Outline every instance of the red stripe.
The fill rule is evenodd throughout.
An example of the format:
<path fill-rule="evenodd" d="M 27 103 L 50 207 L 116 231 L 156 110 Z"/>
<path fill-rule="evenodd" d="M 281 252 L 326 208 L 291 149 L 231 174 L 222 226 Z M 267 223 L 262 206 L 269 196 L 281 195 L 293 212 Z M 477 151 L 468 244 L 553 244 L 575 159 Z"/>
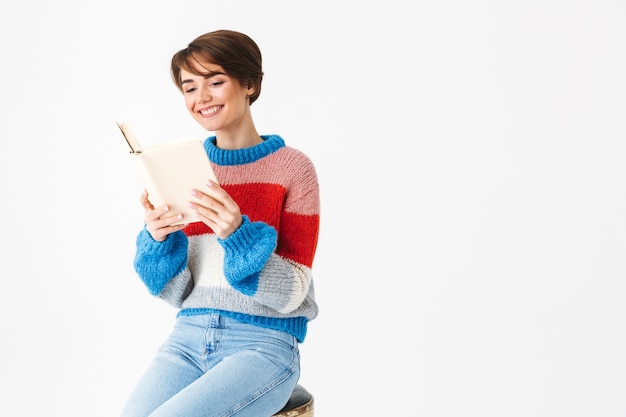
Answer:
<path fill-rule="evenodd" d="M 246 214 L 252 221 L 261 221 L 275 228 L 279 234 L 279 240 L 277 250 L 278 254 L 308 267 L 312 266 L 314 256 L 318 240 L 319 226 L 319 214 L 307 215 L 286 212 L 282 209 L 285 198 L 285 189 L 277 184 L 256 184 L 223 185 L 223 187 L 238 204 L 242 214 Z M 189 225 L 184 230 L 188 236 L 214 233 L 205 223 L 197 222 Z M 279 216 L 282 211 L 282 220 Z"/>
<path fill-rule="evenodd" d="M 224 185 L 223 188 L 239 206 L 241 213 L 247 215 L 251 221 L 261 221 L 272 226 L 278 230 L 280 222 L 280 213 L 282 209 L 284 199 L 285 191 L 282 186 L 275 184 L 240 184 L 238 185 Z M 191 224 L 184 229 L 188 236 L 211 233 L 214 233 L 209 227 L 200 222 Z"/>
<path fill-rule="evenodd" d="M 291 213 L 283 213 L 283 218 L 277 250 L 278 254 L 308 267 L 312 267 L 314 257 L 318 241 L 319 223 L 319 215 L 302 215 Z"/>

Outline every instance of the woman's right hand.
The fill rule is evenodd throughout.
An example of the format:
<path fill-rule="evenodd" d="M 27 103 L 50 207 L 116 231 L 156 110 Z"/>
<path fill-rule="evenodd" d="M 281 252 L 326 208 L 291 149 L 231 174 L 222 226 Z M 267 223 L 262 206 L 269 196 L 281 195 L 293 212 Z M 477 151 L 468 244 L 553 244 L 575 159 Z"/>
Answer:
<path fill-rule="evenodd" d="M 183 229 L 187 225 L 185 224 L 172 225 L 172 223 L 179 221 L 183 217 L 182 213 L 171 215 L 169 215 L 170 206 L 166 206 L 155 208 L 149 200 L 147 191 L 145 190 L 141 193 L 140 201 L 145 213 L 145 220 L 146 228 L 155 241 L 162 242 L 166 239 L 169 234 Z"/>

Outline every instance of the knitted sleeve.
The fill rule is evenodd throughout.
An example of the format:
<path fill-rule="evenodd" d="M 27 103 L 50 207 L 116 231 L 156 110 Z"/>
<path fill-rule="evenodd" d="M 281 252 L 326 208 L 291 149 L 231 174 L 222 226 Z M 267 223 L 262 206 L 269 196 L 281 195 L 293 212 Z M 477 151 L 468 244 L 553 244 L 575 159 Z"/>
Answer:
<path fill-rule="evenodd" d="M 186 235 L 181 231 L 170 234 L 163 242 L 158 242 L 154 240 L 148 231 L 144 228 L 139 233 L 136 240 L 136 253 L 134 261 L 134 267 L 139 276 L 149 291 L 153 295 L 161 295 L 168 284 L 170 288 L 168 292 L 169 296 L 165 298 L 171 298 L 173 295 L 171 282 L 173 278 L 178 276 L 185 270 L 187 262 L 187 251 L 188 241 Z M 188 283 L 176 283 L 176 287 L 186 288 Z M 172 300 L 166 300 L 177 306 L 180 301 Z M 179 290 L 178 298 L 182 297 L 182 292 Z"/>
<path fill-rule="evenodd" d="M 225 251 L 225 277 L 233 287 L 244 294 L 252 297 L 257 301 L 281 313 L 289 313 L 299 307 L 309 293 L 312 279 L 311 269 L 317 245 L 319 229 L 319 187 L 314 167 L 308 158 L 300 153 L 290 153 L 291 157 L 282 168 L 290 180 L 283 182 L 287 190 L 280 218 L 278 230 L 262 222 L 251 222 L 246 217 L 240 228 L 232 235 L 220 242 Z"/>
<path fill-rule="evenodd" d="M 241 226 L 230 236 L 224 240 L 218 238 L 218 242 L 222 245 L 225 251 L 224 270 L 226 279 L 232 286 L 243 294 L 253 296 L 257 291 L 259 274 L 276 248 L 277 235 L 275 229 L 261 222 L 251 222 L 247 216 L 243 214 Z"/>

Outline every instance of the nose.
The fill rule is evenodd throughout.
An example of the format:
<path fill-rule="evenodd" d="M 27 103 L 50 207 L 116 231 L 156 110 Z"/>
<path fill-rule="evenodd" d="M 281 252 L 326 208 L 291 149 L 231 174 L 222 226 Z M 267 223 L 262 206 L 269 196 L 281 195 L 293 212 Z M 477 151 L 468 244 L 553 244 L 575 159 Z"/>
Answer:
<path fill-rule="evenodd" d="M 208 87 L 202 86 L 198 88 L 198 92 L 197 97 L 198 102 L 206 102 L 211 100 L 212 96 Z"/>

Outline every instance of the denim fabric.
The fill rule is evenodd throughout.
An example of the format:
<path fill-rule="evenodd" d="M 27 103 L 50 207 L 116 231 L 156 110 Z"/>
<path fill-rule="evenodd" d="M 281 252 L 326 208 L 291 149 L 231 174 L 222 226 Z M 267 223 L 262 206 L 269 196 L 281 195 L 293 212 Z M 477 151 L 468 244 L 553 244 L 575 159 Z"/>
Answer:
<path fill-rule="evenodd" d="M 122 412 L 121 417 L 270 417 L 284 406 L 298 381 L 300 373 L 300 360 L 298 343 L 294 336 L 278 331 L 240 322 L 217 314 L 180 316 L 177 320 L 172 333 L 159 349 L 155 357 L 138 383 Z"/>

